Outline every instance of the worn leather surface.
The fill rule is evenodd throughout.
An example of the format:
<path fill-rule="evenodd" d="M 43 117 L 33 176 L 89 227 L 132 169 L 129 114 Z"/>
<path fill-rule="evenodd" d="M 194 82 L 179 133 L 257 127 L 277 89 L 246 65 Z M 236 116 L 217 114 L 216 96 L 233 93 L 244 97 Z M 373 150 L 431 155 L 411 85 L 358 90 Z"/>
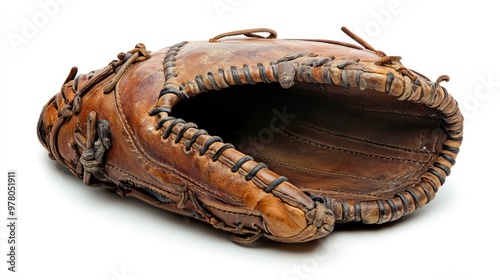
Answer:
<path fill-rule="evenodd" d="M 105 186 L 124 196 L 134 197 L 160 208 L 204 221 L 218 228 L 234 233 L 238 241 L 251 241 L 261 236 L 284 242 L 305 242 L 330 234 L 336 222 L 382 223 L 395 220 L 423 206 L 431 200 L 448 175 L 461 144 L 463 119 L 456 103 L 444 88 L 402 65 L 398 58 L 347 44 L 328 41 L 251 38 L 230 38 L 221 40 L 185 42 L 151 53 L 139 46 L 104 68 L 81 76 L 71 73 L 58 94 L 44 107 L 38 126 L 39 139 L 52 156 L 91 186 Z"/>

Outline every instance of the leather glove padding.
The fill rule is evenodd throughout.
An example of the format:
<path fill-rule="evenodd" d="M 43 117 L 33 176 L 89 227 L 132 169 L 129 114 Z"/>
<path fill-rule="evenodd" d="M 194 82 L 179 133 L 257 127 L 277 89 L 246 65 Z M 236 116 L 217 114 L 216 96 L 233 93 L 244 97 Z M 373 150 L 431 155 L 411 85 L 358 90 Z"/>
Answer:
<path fill-rule="evenodd" d="M 335 223 L 358 221 L 368 224 L 393 221 L 416 210 L 432 200 L 453 166 L 462 140 L 463 118 L 454 99 L 439 83 L 448 77 L 442 76 L 434 82 L 402 65 L 399 57 L 385 55 L 348 31 L 344 30 L 365 48 L 329 40 L 278 40 L 273 30 L 247 30 L 219 35 L 207 42 L 185 42 L 151 53 L 141 44 L 100 70 L 77 76 L 76 68 L 72 69 L 61 90 L 43 109 L 38 126 L 38 136 L 50 155 L 89 185 L 107 187 L 124 196 L 134 197 L 160 208 L 207 222 L 220 229 L 234 233 L 236 241 L 250 242 L 262 236 L 281 242 L 303 242 L 323 237 L 332 231 Z M 257 31 L 271 32 L 267 38 L 258 37 Z M 252 38 L 222 38 L 242 34 Z"/>

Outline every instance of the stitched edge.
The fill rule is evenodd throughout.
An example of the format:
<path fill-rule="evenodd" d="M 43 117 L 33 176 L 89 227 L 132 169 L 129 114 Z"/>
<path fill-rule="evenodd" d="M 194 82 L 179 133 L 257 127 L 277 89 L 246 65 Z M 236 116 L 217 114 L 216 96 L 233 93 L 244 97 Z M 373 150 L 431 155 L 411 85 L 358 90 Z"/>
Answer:
<path fill-rule="evenodd" d="M 442 151 L 434 162 L 440 164 L 435 164 L 422 175 L 420 182 L 384 201 L 368 201 L 352 203 L 348 202 L 349 207 L 356 206 L 354 211 L 348 210 L 348 214 L 341 212 L 342 222 L 353 220 L 359 220 L 365 223 L 378 223 L 385 222 L 385 217 L 392 221 L 412 212 L 431 200 L 439 188 L 444 182 L 454 163 L 462 141 L 463 129 L 463 117 L 459 111 L 458 104 L 446 90 L 437 83 L 433 83 L 413 73 L 397 62 L 390 61 L 390 65 L 377 66 L 373 63 L 359 62 L 359 60 L 341 61 L 332 60 L 313 63 L 306 63 L 298 64 L 295 73 L 294 82 L 300 82 L 337 85 L 346 88 L 356 87 L 362 90 L 371 89 L 394 96 L 401 101 L 407 101 L 440 111 L 444 124 L 442 128 L 447 132 L 447 139 L 444 143 Z M 234 85 L 277 82 L 278 71 L 277 63 L 271 61 L 267 67 L 262 63 L 258 63 L 254 66 L 245 65 L 241 68 L 232 66 L 227 69 L 221 69 L 216 73 L 210 72 L 196 76 L 191 80 L 180 86 L 175 85 L 183 95 L 173 92 L 177 97 L 193 95 L 206 91 L 226 88 Z M 334 201 L 333 209 L 340 204 L 342 209 L 346 209 L 344 202 L 340 201 Z M 403 215 L 399 212 L 403 196 L 405 199 Z M 169 80 L 173 75 L 166 76 L 165 86 L 170 85 Z M 425 196 L 424 200 L 418 197 L 422 192 Z M 174 65 L 169 70 L 169 74 L 173 71 Z M 398 213 L 393 213 L 395 208 Z M 371 212 L 377 212 L 376 216 Z M 218 153 L 216 151 L 208 154 Z"/>

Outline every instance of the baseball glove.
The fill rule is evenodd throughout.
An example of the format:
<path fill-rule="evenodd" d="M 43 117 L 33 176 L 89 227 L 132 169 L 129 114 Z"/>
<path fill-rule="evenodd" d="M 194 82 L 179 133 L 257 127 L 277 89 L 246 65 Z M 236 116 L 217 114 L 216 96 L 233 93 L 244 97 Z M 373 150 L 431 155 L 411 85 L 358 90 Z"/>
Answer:
<path fill-rule="evenodd" d="M 269 29 L 253 29 L 222 34 L 207 41 L 182 42 L 152 53 L 140 44 L 99 70 L 77 76 L 77 67 L 72 68 L 61 89 L 43 108 L 37 128 L 39 139 L 51 157 L 65 166 L 88 185 L 108 188 L 123 196 L 134 197 L 159 208 L 207 222 L 219 229 L 233 233 L 233 240 L 240 242 L 251 242 L 262 236 L 281 242 L 304 242 L 320 238 L 332 232 L 335 223 L 360 222 L 367 224 L 379 224 L 394 221 L 422 207 L 432 200 L 453 166 L 462 141 L 463 119 L 456 102 L 440 83 L 449 79 L 443 75 L 434 82 L 401 64 L 399 56 L 388 56 L 343 27 L 344 32 L 362 46 L 328 40 L 278 40 L 276 32 Z"/>

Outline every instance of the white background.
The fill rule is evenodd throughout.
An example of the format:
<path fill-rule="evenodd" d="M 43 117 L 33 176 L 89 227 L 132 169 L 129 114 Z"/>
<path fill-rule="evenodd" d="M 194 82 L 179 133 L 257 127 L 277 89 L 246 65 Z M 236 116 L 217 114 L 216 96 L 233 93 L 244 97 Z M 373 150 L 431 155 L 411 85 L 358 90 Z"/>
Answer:
<path fill-rule="evenodd" d="M 498 47 L 499 14 L 492 1 L 398 1 L 388 0 L 366 1 L 265 1 L 235 0 L 167 1 L 26 0 L 22 1 L 3 1 L 0 5 L 0 207 L 0 279 L 93 279 L 98 280 L 195 279 L 420 279 L 458 280 L 471 279 L 500 279 L 499 267 L 500 234 L 498 223 L 499 172 L 500 82 Z M 339 29 L 344 24 L 374 46 L 390 55 L 401 55 L 405 65 L 434 79 L 447 73 L 452 80 L 444 85 L 460 103 L 467 118 L 464 143 L 455 168 L 433 202 L 398 222 L 382 226 L 339 227 L 326 239 L 305 244 L 282 244 L 266 241 L 245 248 L 229 241 L 229 235 L 204 224 L 155 209 L 131 199 L 125 199 L 101 190 L 88 188 L 50 159 L 36 138 L 36 124 L 42 105 L 58 91 L 70 68 L 75 65 L 84 73 L 104 66 L 120 52 L 129 50 L 142 41 L 151 51 L 186 40 L 206 40 L 222 32 L 255 27 L 267 27 L 277 30 L 280 38 L 318 38 L 351 41 Z M 16 273 L 7 271 L 6 183 L 8 169 L 18 171 L 18 244 Z"/>

